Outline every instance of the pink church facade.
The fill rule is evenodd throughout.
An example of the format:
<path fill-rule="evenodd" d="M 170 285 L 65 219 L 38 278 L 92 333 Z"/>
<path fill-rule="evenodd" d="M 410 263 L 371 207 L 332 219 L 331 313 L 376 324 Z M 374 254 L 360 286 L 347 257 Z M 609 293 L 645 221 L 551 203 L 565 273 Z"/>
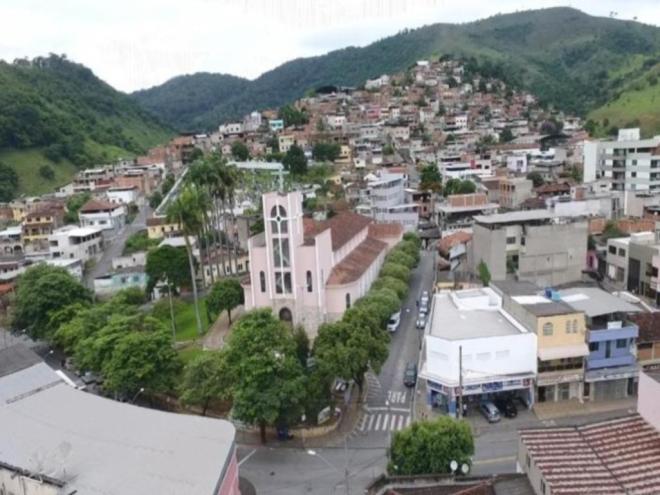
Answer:
<path fill-rule="evenodd" d="M 265 232 L 250 238 L 248 243 L 250 275 L 243 283 L 246 310 L 270 306 L 278 318 L 303 326 L 311 338 L 315 338 L 319 324 L 338 320 L 352 304 L 366 293 L 377 276 L 387 253 L 402 237 L 403 229 L 400 224 L 375 224 L 370 218 L 350 212 L 340 213 L 325 221 L 319 222 L 303 217 L 302 195 L 299 191 L 283 194 L 272 192 L 262 196 Z"/>

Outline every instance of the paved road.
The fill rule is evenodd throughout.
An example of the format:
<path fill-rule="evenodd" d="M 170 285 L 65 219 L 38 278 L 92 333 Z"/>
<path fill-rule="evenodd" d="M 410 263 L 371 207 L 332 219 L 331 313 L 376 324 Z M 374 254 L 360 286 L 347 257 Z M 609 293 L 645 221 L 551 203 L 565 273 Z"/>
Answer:
<path fill-rule="evenodd" d="M 417 314 L 415 302 L 421 291 L 431 289 L 433 274 L 433 256 L 431 252 L 422 252 L 420 263 L 411 276 L 410 292 L 403 306 L 400 328 L 392 336 L 389 357 L 379 374 L 368 373 L 368 394 L 364 412 L 351 433 L 344 441 L 340 439 L 328 442 L 327 447 L 314 450 L 314 456 L 302 448 L 238 447 L 241 474 L 253 483 L 258 493 L 279 494 L 322 494 L 347 493 L 344 482 L 344 469 L 348 464 L 350 493 L 362 493 L 364 488 L 384 471 L 386 466 L 386 452 L 392 432 L 407 426 L 411 421 L 412 390 L 403 385 L 403 375 L 406 363 L 417 360 L 419 350 L 420 336 L 415 327 Z"/>
<path fill-rule="evenodd" d="M 117 257 L 121 256 L 128 237 L 137 232 L 146 229 L 146 220 L 151 210 L 148 204 L 145 203 L 140 209 L 137 215 L 131 224 L 125 226 L 113 237 L 105 241 L 104 251 L 102 256 L 93 266 L 85 278 L 86 285 L 90 288 L 93 288 L 95 278 L 106 274 L 112 270 L 112 260 Z"/>

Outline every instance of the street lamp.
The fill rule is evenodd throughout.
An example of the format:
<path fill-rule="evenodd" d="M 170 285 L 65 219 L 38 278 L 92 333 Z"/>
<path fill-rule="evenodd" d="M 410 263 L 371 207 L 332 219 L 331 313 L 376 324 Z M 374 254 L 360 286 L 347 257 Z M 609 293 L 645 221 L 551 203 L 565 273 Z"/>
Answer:
<path fill-rule="evenodd" d="M 134 404 L 138 396 L 146 390 L 142 387 L 141 387 L 135 395 L 131 401 L 131 404 Z"/>
<path fill-rule="evenodd" d="M 343 473 L 344 477 L 344 482 L 346 493 L 348 495 L 350 494 L 349 483 L 348 455 L 347 446 L 347 441 L 344 437 L 345 457 L 345 468 Z M 307 449 L 306 452 L 309 456 L 317 457 L 320 459 L 338 473 L 342 474 L 341 470 L 339 469 L 333 464 L 326 459 L 316 451 L 312 449 Z"/>

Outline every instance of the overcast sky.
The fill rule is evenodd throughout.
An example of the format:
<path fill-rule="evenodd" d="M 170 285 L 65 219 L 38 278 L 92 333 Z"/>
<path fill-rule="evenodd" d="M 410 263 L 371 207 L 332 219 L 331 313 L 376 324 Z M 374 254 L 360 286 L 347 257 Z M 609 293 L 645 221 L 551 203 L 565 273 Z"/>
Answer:
<path fill-rule="evenodd" d="M 331 50 L 351 45 L 364 45 L 408 27 L 416 27 L 437 22 L 467 22 L 499 13 L 560 5 L 550 0 L 197 0 L 0 0 L 0 59 L 11 60 L 17 57 L 44 55 L 50 52 L 67 54 L 69 58 L 90 67 L 97 75 L 118 89 L 128 91 L 157 85 L 176 75 L 201 71 L 228 73 L 249 78 L 254 78 L 288 60 L 325 53 Z M 606 16 L 614 10 L 622 20 L 637 16 L 640 21 L 660 26 L 660 0 L 578 0 L 567 3 L 594 15 Z"/>

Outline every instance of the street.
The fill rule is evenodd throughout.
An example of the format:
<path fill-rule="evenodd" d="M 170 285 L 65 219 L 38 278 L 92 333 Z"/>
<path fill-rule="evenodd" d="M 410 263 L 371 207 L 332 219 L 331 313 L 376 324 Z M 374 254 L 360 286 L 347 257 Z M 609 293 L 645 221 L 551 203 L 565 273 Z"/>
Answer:
<path fill-rule="evenodd" d="M 422 251 L 419 265 L 412 272 L 409 293 L 402 308 L 401 322 L 397 331 L 392 334 L 389 357 L 378 374 L 367 373 L 368 391 L 364 410 L 353 430 L 345 440 L 331 440 L 325 448 L 315 448 L 312 454 L 301 448 L 239 446 L 238 452 L 241 475 L 253 482 L 258 493 L 279 494 L 322 494 L 347 493 L 344 481 L 347 466 L 350 493 L 361 493 L 368 484 L 385 471 L 386 465 L 386 452 L 392 432 L 399 430 L 410 424 L 413 388 L 404 387 L 403 376 L 406 362 L 417 362 L 420 342 L 420 333 L 415 327 L 417 315 L 416 301 L 423 290 L 431 290 L 433 279 L 433 252 Z"/>

